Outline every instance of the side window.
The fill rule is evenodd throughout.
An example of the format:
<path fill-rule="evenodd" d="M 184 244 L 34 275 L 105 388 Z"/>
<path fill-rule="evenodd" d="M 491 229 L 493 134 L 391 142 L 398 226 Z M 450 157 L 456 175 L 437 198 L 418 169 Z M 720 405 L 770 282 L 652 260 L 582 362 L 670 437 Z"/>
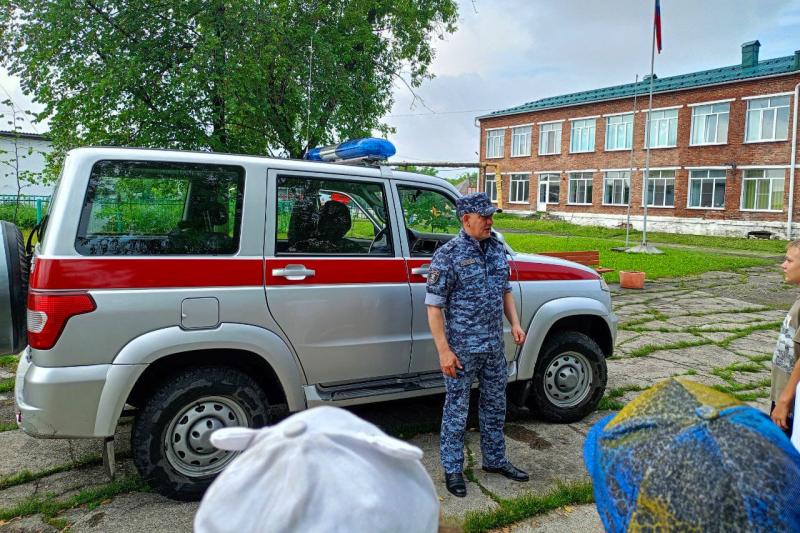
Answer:
<path fill-rule="evenodd" d="M 276 255 L 346 255 L 393 256 L 393 249 L 384 188 L 381 184 L 366 182 L 283 176 L 278 179 Z"/>
<path fill-rule="evenodd" d="M 457 217 L 454 202 L 442 193 L 432 190 L 400 185 L 398 189 L 410 248 L 412 256 L 430 256 L 439 246 L 459 233 L 461 225 Z"/>
<path fill-rule="evenodd" d="M 192 255 L 234 255 L 239 247 L 245 169 L 235 166 L 135 161 L 99 161 L 92 169 L 74 246 L 79 254 L 91 256 Z"/>

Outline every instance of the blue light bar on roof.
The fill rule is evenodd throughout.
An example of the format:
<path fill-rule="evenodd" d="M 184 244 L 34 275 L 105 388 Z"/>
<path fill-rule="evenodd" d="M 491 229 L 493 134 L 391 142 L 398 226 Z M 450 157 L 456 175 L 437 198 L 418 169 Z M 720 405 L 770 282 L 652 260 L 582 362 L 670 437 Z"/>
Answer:
<path fill-rule="evenodd" d="M 375 138 L 364 138 L 349 140 L 339 144 L 313 148 L 306 153 L 304 158 L 308 160 L 319 161 L 329 161 L 353 159 L 365 158 L 380 159 L 387 159 L 396 153 L 395 146 L 389 141 L 385 139 Z"/>

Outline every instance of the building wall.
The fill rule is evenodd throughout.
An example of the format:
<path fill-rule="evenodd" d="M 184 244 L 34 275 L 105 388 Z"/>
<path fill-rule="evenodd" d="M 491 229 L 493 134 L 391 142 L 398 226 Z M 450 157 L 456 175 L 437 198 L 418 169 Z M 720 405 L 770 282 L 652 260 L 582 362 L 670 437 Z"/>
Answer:
<path fill-rule="evenodd" d="M 45 167 L 45 155 L 52 150 L 50 142 L 43 139 L 24 137 L 16 138 L 12 136 L 0 134 L 0 195 L 17 195 L 17 189 L 15 163 L 15 141 L 17 146 L 19 156 L 19 171 L 30 171 L 40 176 Z M 20 193 L 28 195 L 51 195 L 54 185 L 37 185 L 25 183 Z"/>
<path fill-rule="evenodd" d="M 677 148 L 650 148 L 650 168 L 679 167 L 675 172 L 675 206 L 666 208 L 648 207 L 648 217 L 653 216 L 680 219 L 718 220 L 723 228 L 725 221 L 747 221 L 749 225 L 730 225 L 740 234 L 763 227 L 762 222 L 786 223 L 787 215 L 792 129 L 798 126 L 792 122 L 794 96 L 790 96 L 788 141 L 744 143 L 747 97 L 792 92 L 800 79 L 800 72 L 782 76 L 653 95 L 653 109 L 678 105 Z M 645 122 L 648 99 L 646 95 L 638 97 L 636 104 L 638 111 L 634 116 L 633 161 L 631 165 L 631 150 L 605 151 L 606 118 L 601 115 L 633 111 L 633 98 L 538 111 L 515 115 L 481 119 L 481 135 L 480 158 L 482 162 L 499 164 L 503 178 L 502 207 L 507 211 L 531 212 L 536 210 L 537 178 L 535 172 L 558 171 L 562 175 L 559 205 L 547 205 L 547 211 L 562 214 L 577 221 L 592 223 L 584 214 L 615 215 L 621 221 L 627 207 L 602 205 L 603 169 L 627 169 L 632 165 L 636 169 L 631 175 L 631 211 L 635 216 L 643 214 L 642 199 L 643 169 L 645 165 Z M 782 212 L 741 211 L 740 207 L 743 166 L 782 166 L 785 174 L 784 207 Z M 692 110 L 688 105 L 731 98 L 727 143 L 715 146 L 690 146 Z M 690 167 L 710 167 L 727 166 L 724 210 L 687 208 Z M 596 116 L 595 152 L 570 154 L 570 118 Z M 567 204 L 569 171 L 594 169 L 592 206 Z M 562 119 L 561 154 L 539 156 L 539 123 Z M 509 172 L 531 172 L 529 205 L 509 204 Z M 511 157 L 511 127 L 532 123 L 531 156 Z M 504 127 L 504 157 L 486 159 L 486 130 Z M 793 219 L 800 213 L 800 174 L 795 182 Z M 486 178 L 482 174 L 480 184 L 483 189 Z"/>

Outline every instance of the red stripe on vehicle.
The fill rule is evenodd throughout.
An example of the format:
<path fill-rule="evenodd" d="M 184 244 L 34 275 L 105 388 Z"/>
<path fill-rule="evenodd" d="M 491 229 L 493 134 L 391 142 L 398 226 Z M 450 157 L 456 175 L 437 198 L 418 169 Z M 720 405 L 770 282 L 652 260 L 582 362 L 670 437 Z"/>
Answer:
<path fill-rule="evenodd" d="M 409 279 L 411 283 L 426 283 L 427 279 L 421 275 L 412 274 L 411 271 L 414 268 L 421 267 L 424 265 L 430 265 L 432 258 L 418 259 L 411 258 L 407 259 L 408 267 L 408 271 Z"/>
<path fill-rule="evenodd" d="M 599 275 L 581 269 L 560 265 L 544 263 L 536 263 L 524 261 L 511 261 L 512 265 L 512 276 L 515 276 L 516 281 L 546 281 L 569 280 L 595 280 L 599 279 Z"/>
<path fill-rule="evenodd" d="M 396 283 L 407 283 L 406 262 L 401 258 L 382 259 L 364 258 L 311 258 L 298 257 L 294 258 L 266 259 L 266 277 L 268 286 L 284 285 L 351 284 Z M 313 270 L 314 274 L 301 280 L 290 280 L 283 276 L 272 274 L 275 269 L 285 269 L 288 265 L 302 265 L 305 269 Z"/>
<path fill-rule="evenodd" d="M 263 282 L 263 262 L 260 258 L 250 259 L 216 258 L 203 259 L 169 258 L 147 259 L 113 258 L 92 258 L 58 259 L 36 258 L 30 285 L 32 289 L 133 289 L 158 288 L 262 286 Z"/>

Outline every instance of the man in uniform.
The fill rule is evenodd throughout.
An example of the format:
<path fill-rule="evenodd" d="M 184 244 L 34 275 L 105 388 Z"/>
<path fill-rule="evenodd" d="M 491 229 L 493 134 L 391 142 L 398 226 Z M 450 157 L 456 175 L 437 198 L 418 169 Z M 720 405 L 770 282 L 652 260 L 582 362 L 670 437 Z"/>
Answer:
<path fill-rule="evenodd" d="M 514 341 L 519 345 L 524 342 L 525 334 L 520 326 L 509 281 L 509 266 L 503 245 L 492 232 L 492 217 L 496 210 L 485 193 L 473 193 L 456 200 L 457 214 L 462 224 L 460 234 L 439 248 L 434 255 L 429 269 L 426 299 L 429 326 L 439 355 L 440 366 L 445 377 L 446 397 L 443 413 L 440 450 L 447 488 L 454 496 L 463 497 L 467 494 L 463 476 L 464 452 L 464 435 L 468 413 L 471 384 L 477 376 L 480 383 L 479 420 L 483 470 L 499 474 L 516 481 L 528 481 L 528 474 L 512 465 L 506 457 L 503 429 L 505 419 L 507 370 L 503 342 L 503 313 L 511 324 Z"/>

